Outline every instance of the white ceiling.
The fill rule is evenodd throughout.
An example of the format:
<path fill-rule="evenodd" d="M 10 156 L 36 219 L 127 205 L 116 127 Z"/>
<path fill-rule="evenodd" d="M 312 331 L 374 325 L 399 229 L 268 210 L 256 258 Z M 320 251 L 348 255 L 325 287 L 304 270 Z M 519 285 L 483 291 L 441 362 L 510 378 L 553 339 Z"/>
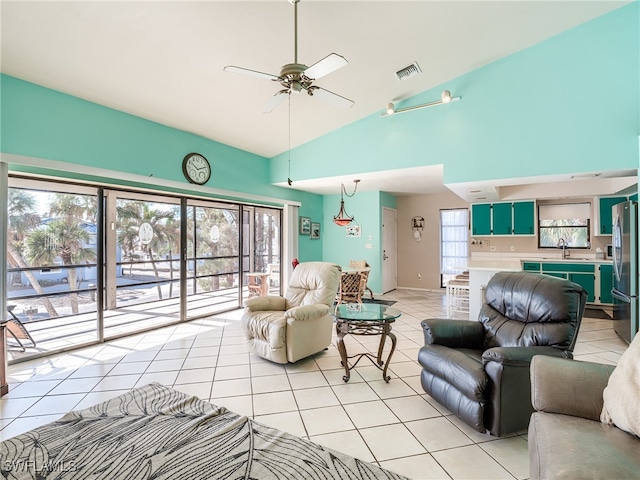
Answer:
<path fill-rule="evenodd" d="M 302 0 L 299 6 L 298 61 L 310 65 L 334 51 L 348 59 L 349 65 L 317 81 L 317 85 L 356 101 L 351 109 L 343 110 L 301 93 L 291 98 L 291 136 L 289 140 L 288 109 L 286 101 L 271 114 L 262 114 L 263 104 L 278 91 L 279 85 L 267 80 L 223 72 L 224 65 L 235 65 L 278 75 L 281 65 L 293 62 L 293 6 L 285 0 L 237 1 L 41 1 L 2 1 L 1 72 L 189 132 L 267 157 L 271 157 L 310 140 L 382 110 L 388 102 L 404 99 L 445 82 L 608 12 L 629 2 L 603 1 L 406 1 L 346 1 Z M 426 193 L 443 190 L 441 167 L 424 167 L 428 181 L 414 169 L 361 175 L 363 188 L 399 193 Z M 297 189 L 336 194 L 336 179 L 350 184 L 353 178 L 333 177 L 294 184 Z M 424 73 L 399 82 L 394 72 L 417 60 Z"/>

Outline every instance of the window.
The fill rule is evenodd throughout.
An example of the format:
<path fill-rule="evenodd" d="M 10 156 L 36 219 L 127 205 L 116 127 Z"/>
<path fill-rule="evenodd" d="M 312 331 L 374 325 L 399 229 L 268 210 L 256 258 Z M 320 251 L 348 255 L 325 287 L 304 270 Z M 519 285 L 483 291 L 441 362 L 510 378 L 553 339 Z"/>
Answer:
<path fill-rule="evenodd" d="M 574 204 L 566 203 L 564 204 L 557 204 L 539 205 L 538 209 L 539 227 L 539 248 L 558 248 L 564 240 L 566 248 L 590 248 L 590 221 L 591 203 L 576 203 Z"/>
<path fill-rule="evenodd" d="M 469 217 L 467 209 L 440 210 L 440 237 L 441 241 L 440 252 L 440 270 L 443 277 L 443 281 L 446 281 L 448 276 L 459 274 L 467 269 L 468 261 L 468 244 L 469 228 L 468 219 Z"/>

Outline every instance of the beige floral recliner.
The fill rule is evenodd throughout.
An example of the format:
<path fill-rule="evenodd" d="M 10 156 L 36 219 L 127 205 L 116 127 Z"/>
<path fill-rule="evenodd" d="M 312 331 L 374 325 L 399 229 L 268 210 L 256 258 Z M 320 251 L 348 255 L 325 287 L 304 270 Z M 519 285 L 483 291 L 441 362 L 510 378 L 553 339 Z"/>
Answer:
<path fill-rule="evenodd" d="M 333 304 L 340 281 L 341 267 L 335 264 L 326 262 L 305 262 L 299 264 L 293 271 L 285 297 L 275 296 L 254 297 L 247 300 L 241 322 L 242 330 L 250 352 L 269 360 L 283 364 L 296 361 L 318 352 L 330 345 L 333 327 L 333 318 L 328 312 Z"/>

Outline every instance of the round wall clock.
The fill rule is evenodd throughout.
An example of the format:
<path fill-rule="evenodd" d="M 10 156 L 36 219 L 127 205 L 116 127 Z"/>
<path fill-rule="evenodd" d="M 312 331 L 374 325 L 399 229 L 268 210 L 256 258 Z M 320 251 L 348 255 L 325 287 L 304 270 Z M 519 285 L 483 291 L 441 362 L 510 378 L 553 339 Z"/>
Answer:
<path fill-rule="evenodd" d="M 207 159 L 203 155 L 196 153 L 190 153 L 184 157 L 182 165 L 183 172 L 187 180 L 193 184 L 202 185 L 206 183 L 211 178 L 211 167 Z"/>

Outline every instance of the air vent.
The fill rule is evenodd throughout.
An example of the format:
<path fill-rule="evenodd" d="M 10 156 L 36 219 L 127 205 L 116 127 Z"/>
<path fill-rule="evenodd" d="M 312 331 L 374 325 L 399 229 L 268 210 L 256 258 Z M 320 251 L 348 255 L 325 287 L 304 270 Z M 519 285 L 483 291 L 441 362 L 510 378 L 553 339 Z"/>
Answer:
<path fill-rule="evenodd" d="M 415 62 L 403 68 L 396 72 L 396 76 L 397 76 L 399 80 L 404 80 L 411 77 L 420 74 L 421 70 L 417 62 Z"/>

